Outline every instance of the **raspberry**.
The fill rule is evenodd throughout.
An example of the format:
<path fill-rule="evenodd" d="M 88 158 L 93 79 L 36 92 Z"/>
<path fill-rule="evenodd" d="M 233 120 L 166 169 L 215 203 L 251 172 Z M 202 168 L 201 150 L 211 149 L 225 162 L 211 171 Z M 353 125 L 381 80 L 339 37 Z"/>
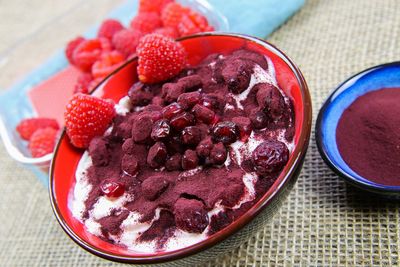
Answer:
<path fill-rule="evenodd" d="M 172 27 L 163 27 L 155 30 L 154 33 L 161 34 L 161 35 L 175 39 L 179 37 L 179 33 L 178 33 L 177 29 L 176 29 Z"/>
<path fill-rule="evenodd" d="M 185 14 L 186 15 L 183 15 L 178 25 L 178 31 L 180 35 L 181 36 L 185 36 L 190 35 L 201 32 L 201 29 L 193 22 L 189 16 Z"/>
<path fill-rule="evenodd" d="M 79 77 L 78 75 L 77 81 L 75 85 L 74 92 L 74 94 L 79 93 L 88 94 L 90 85 L 93 80 L 93 76 L 89 73 L 81 73 Z"/>
<path fill-rule="evenodd" d="M 48 128 L 43 128 L 39 129 L 33 133 L 29 142 L 28 147 L 33 157 L 40 157 L 48 154 L 52 152 L 54 148 L 56 141 L 56 139 L 58 134 L 58 130 L 51 127 L 46 127 Z"/>
<path fill-rule="evenodd" d="M 149 34 L 142 38 L 137 48 L 138 60 L 138 70 L 139 80 L 145 83 L 155 83 L 167 80 L 175 76 L 183 69 L 186 64 L 186 52 L 181 44 L 170 38 L 157 34 Z"/>
<path fill-rule="evenodd" d="M 161 13 L 161 12 L 167 4 L 173 2 L 173 0 L 140 0 L 139 3 L 139 13 L 146 12 L 154 12 Z"/>
<path fill-rule="evenodd" d="M 90 71 L 92 66 L 100 57 L 102 50 L 102 42 L 98 39 L 91 39 L 89 40 L 85 40 L 80 43 L 73 52 L 73 59 L 74 65 L 80 69 L 85 72 L 89 72 Z"/>
<path fill-rule="evenodd" d="M 99 37 L 103 37 L 108 39 L 111 40 L 114 35 L 114 34 L 123 29 L 124 29 L 124 27 L 118 20 L 112 19 L 108 19 L 104 21 L 103 21 L 98 31 L 97 36 Z"/>
<path fill-rule="evenodd" d="M 115 50 L 107 53 L 105 53 L 101 56 L 100 60 L 96 61 L 92 67 L 92 74 L 94 78 L 103 78 L 110 74 L 111 73 L 116 69 L 123 63 L 125 59 L 123 55 L 119 52 Z"/>
<path fill-rule="evenodd" d="M 184 7 L 178 3 L 172 2 L 165 6 L 166 7 L 162 10 L 161 17 L 164 26 L 169 27 L 177 28 L 184 14 L 188 14 L 189 13 L 189 9 Z"/>
<path fill-rule="evenodd" d="M 27 140 L 29 140 L 31 137 L 38 129 L 47 128 L 49 127 L 54 129 L 57 130 L 59 129 L 59 125 L 55 119 L 47 118 L 27 118 L 29 119 L 24 119 L 17 125 L 16 130 L 20 135 L 22 139 Z"/>
<path fill-rule="evenodd" d="M 102 135 L 112 120 L 115 115 L 114 107 L 112 102 L 92 96 L 83 94 L 75 94 L 68 103 L 64 115 L 66 130 L 72 144 L 79 148 L 87 148 L 91 140 L 96 136 Z"/>
<path fill-rule="evenodd" d="M 154 12 L 143 12 L 145 13 L 140 13 L 135 17 L 131 20 L 130 26 L 131 28 L 145 34 L 153 32 L 154 30 L 162 26 L 162 23 L 159 14 L 158 14 Z"/>
<path fill-rule="evenodd" d="M 114 45 L 115 49 L 125 55 L 125 57 L 128 57 L 134 53 L 141 37 L 142 37 L 142 33 L 138 31 L 131 29 L 124 29 L 118 32 L 113 36 L 112 43 Z"/>
<path fill-rule="evenodd" d="M 194 11 L 191 11 L 188 15 L 192 21 L 202 32 L 207 31 L 212 31 L 214 30 L 213 27 L 209 26 L 208 22 L 206 18 L 200 14 Z"/>
<path fill-rule="evenodd" d="M 67 47 L 66 45 L 65 53 L 67 58 L 70 63 L 70 64 L 74 65 L 73 53 L 77 46 L 85 40 L 83 37 L 79 36 L 74 39 L 68 42 Z"/>

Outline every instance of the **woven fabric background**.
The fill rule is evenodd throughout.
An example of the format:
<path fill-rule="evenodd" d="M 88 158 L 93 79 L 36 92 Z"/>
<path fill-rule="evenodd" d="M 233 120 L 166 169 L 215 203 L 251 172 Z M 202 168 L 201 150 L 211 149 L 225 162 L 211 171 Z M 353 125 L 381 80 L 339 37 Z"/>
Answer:
<path fill-rule="evenodd" d="M 344 183 L 324 164 L 318 152 L 312 134 L 311 143 L 302 172 L 296 185 L 270 224 L 266 224 L 262 232 L 231 253 L 208 264 L 210 266 L 400 266 L 400 216 L 398 203 L 380 200 L 358 191 Z M 308 83 L 313 98 L 314 120 L 321 105 L 331 90 L 347 77 L 370 66 L 400 59 L 400 0 L 309 0 L 301 11 L 267 39 L 284 51 L 299 65 Z M 0 266 L 118 266 L 90 254 L 78 247 L 63 232 L 56 221 L 51 210 L 47 191 L 30 172 L 10 159 L 0 144 Z M 121 1 L 71 1 L 68 7 L 69 13 L 62 13 L 50 0 L 30 1 L 33 8 L 43 7 L 39 20 L 18 19 L 30 10 L 29 8 L 7 13 L 6 5 L 12 5 L 17 10 L 17 3 L 23 4 L 29 1 L 0 1 L 0 35 L 7 40 L 0 47 L 0 55 L 10 56 L 0 61 L 0 88 L 6 88 L 13 80 L 41 62 L 69 39 L 103 17 L 111 7 Z M 28 40 L 22 40 L 19 31 L 26 29 L 31 34 Z M 58 17 L 50 26 L 44 23 L 43 16 L 48 16 L 48 21 Z M 16 40 L 20 40 L 17 45 L 13 45 Z M 73 5 L 82 5 L 79 9 Z M 7 45 L 15 47 L 9 50 Z M 61 28 L 64 35 L 59 35 Z"/>

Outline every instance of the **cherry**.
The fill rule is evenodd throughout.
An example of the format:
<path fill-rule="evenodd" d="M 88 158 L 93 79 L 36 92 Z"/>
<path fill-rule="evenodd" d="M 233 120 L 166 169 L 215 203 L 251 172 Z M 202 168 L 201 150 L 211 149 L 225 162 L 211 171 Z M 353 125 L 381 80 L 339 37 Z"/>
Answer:
<path fill-rule="evenodd" d="M 255 167 L 256 172 L 260 175 L 266 175 L 270 173 L 278 172 L 284 167 L 288 160 L 289 154 L 288 148 L 283 142 L 272 140 L 267 140 L 260 144 L 253 152 L 253 160 Z"/>
<path fill-rule="evenodd" d="M 213 147 L 213 143 L 211 139 L 211 137 L 206 137 L 208 138 L 203 139 L 196 148 L 196 151 L 199 157 L 204 158 L 208 157 L 209 156 L 211 151 Z"/>
<path fill-rule="evenodd" d="M 166 160 L 165 166 L 168 171 L 173 171 L 182 169 L 181 168 L 182 156 L 178 153 L 175 154 Z"/>
<path fill-rule="evenodd" d="M 125 188 L 123 184 L 118 182 L 116 182 L 106 179 L 101 182 L 100 187 L 102 193 L 108 197 L 110 197 L 114 198 L 119 197 L 125 192 Z"/>
<path fill-rule="evenodd" d="M 156 141 L 162 140 L 170 135 L 170 125 L 168 121 L 168 120 L 163 119 L 158 121 L 153 125 L 151 134 L 151 138 Z"/>
<path fill-rule="evenodd" d="M 250 114 L 249 117 L 251 121 L 252 125 L 255 129 L 261 129 L 267 127 L 269 121 L 267 116 L 264 111 L 256 109 L 253 109 Z"/>
<path fill-rule="evenodd" d="M 177 103 L 175 102 L 163 108 L 162 111 L 163 117 L 167 119 L 171 119 L 172 118 L 178 114 L 181 114 L 179 113 L 183 112 L 183 108 Z"/>
<path fill-rule="evenodd" d="M 173 118 L 171 120 L 170 124 L 175 130 L 180 131 L 184 129 L 186 127 L 194 124 L 195 123 L 195 119 L 193 115 L 187 112 L 186 112 L 179 114 Z"/>
<path fill-rule="evenodd" d="M 200 101 L 201 96 L 199 92 L 191 92 L 187 93 L 184 93 L 179 96 L 177 100 L 178 104 L 180 104 L 184 109 L 188 109 L 191 108 Z"/>
<path fill-rule="evenodd" d="M 227 157 L 227 151 L 225 147 L 222 143 L 219 143 L 214 145 L 210 153 L 210 160 L 212 164 L 220 165 L 224 163 L 226 161 Z"/>
<path fill-rule="evenodd" d="M 185 170 L 193 169 L 197 167 L 198 165 L 198 158 L 196 152 L 192 150 L 186 150 L 182 158 L 182 168 Z"/>
<path fill-rule="evenodd" d="M 220 122 L 215 125 L 212 131 L 213 136 L 213 140 L 216 142 L 221 142 L 225 144 L 229 144 L 235 142 L 239 136 L 239 132 L 238 128 L 236 124 L 230 121 L 222 121 L 224 122 Z"/>
<path fill-rule="evenodd" d="M 190 126 L 183 129 L 181 136 L 182 143 L 188 145 L 197 145 L 201 140 L 201 131 L 199 127 L 194 126 Z"/>
<path fill-rule="evenodd" d="M 201 105 L 207 108 L 214 110 L 218 109 L 221 107 L 221 103 L 222 101 L 216 96 L 211 94 L 207 94 L 203 96 L 200 102 Z"/>
<path fill-rule="evenodd" d="M 157 168 L 161 167 L 164 163 L 167 157 L 167 149 L 164 143 L 160 142 L 156 142 L 149 150 L 147 157 L 147 162 L 149 166 L 153 168 Z"/>
<path fill-rule="evenodd" d="M 139 164 L 135 157 L 135 155 L 128 154 L 124 154 L 122 158 L 121 165 L 122 170 L 127 174 L 131 176 L 133 176 L 137 174 L 139 170 Z"/>
<path fill-rule="evenodd" d="M 215 112 L 208 108 L 204 106 L 197 104 L 193 107 L 192 111 L 198 120 L 203 121 L 203 122 L 208 124 L 212 123 L 215 117 Z"/>

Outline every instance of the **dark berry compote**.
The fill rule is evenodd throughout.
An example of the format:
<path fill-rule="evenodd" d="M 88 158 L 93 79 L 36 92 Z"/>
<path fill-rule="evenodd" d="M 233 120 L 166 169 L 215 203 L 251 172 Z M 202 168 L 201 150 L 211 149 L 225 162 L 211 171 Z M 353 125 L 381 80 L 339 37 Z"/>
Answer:
<path fill-rule="evenodd" d="M 75 217 L 84 223 L 88 231 L 110 242 L 141 252 L 171 251 L 197 243 L 230 224 L 250 208 L 271 186 L 287 162 L 293 148 L 294 114 L 290 98 L 285 95 L 277 83 L 274 66 L 271 60 L 262 55 L 246 50 L 238 50 L 228 55 L 214 54 L 207 57 L 198 66 L 185 69 L 178 76 L 163 84 L 147 85 L 139 83 L 134 84 L 127 95 L 115 107 L 118 114 L 105 134 L 92 140 L 88 149 L 84 154 L 76 172 L 76 184 L 72 192 L 71 209 Z"/>

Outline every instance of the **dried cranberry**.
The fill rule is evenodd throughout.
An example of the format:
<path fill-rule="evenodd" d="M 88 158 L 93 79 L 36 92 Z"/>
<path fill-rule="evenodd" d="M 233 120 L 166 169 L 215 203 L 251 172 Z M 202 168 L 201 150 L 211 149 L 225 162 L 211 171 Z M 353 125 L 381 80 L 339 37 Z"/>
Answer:
<path fill-rule="evenodd" d="M 151 138 L 156 141 L 162 140 L 170 135 L 170 126 L 168 120 L 163 119 L 158 121 L 153 125 L 151 134 Z"/>
<path fill-rule="evenodd" d="M 182 157 L 179 153 L 177 153 L 175 154 L 169 158 L 167 160 L 165 164 L 166 169 L 169 171 L 174 171 L 179 170 L 181 169 L 181 165 Z"/>
<path fill-rule="evenodd" d="M 213 164 L 220 165 L 224 163 L 226 161 L 227 157 L 227 151 L 225 147 L 222 143 L 219 143 L 214 145 L 210 153 L 210 162 Z"/>
<path fill-rule="evenodd" d="M 195 122 L 194 116 L 191 114 L 187 112 L 186 112 L 179 114 L 170 120 L 170 124 L 175 130 L 180 131 L 184 129 L 186 127 L 194 124 Z"/>
<path fill-rule="evenodd" d="M 213 136 L 213 140 L 216 142 L 221 142 L 225 144 L 229 144 L 235 142 L 239 136 L 239 132 L 238 128 L 236 124 L 230 121 L 222 121 L 224 122 L 220 122 L 215 125 L 212 131 Z"/>
<path fill-rule="evenodd" d="M 198 120 L 205 122 L 203 123 L 211 124 L 213 121 L 215 117 L 215 112 L 210 109 L 204 106 L 197 104 L 193 107 L 192 111 Z"/>
<path fill-rule="evenodd" d="M 256 109 L 253 109 L 250 113 L 249 117 L 251 121 L 252 125 L 255 129 L 261 129 L 267 127 L 269 121 L 267 116 L 264 111 Z"/>
<path fill-rule="evenodd" d="M 147 157 L 147 162 L 149 166 L 153 168 L 157 168 L 161 167 L 164 163 L 167 157 L 167 149 L 163 142 L 156 142 L 149 150 Z"/>
<path fill-rule="evenodd" d="M 120 196 L 124 194 L 125 189 L 124 185 L 122 183 L 116 182 L 106 179 L 107 180 L 103 180 L 100 185 L 100 188 L 103 194 L 109 197 L 115 198 Z"/>
<path fill-rule="evenodd" d="M 211 139 L 211 137 L 206 137 L 208 138 L 203 139 L 196 148 L 196 151 L 199 157 L 204 158 L 208 157 L 209 156 L 211 151 L 213 147 L 213 143 Z"/>
<path fill-rule="evenodd" d="M 179 96 L 177 101 L 181 106 L 182 108 L 187 109 L 191 108 L 200 101 L 201 96 L 199 92 L 190 92 L 188 93 L 184 93 Z"/>
<path fill-rule="evenodd" d="M 122 170 L 126 173 L 131 176 L 133 176 L 137 174 L 139 170 L 139 164 L 135 157 L 135 155 L 128 154 L 124 154 L 122 158 L 121 165 Z"/>
<path fill-rule="evenodd" d="M 175 220 L 178 228 L 191 233 L 199 233 L 203 232 L 206 227 L 208 226 L 209 222 L 208 216 L 204 204 L 200 201 L 196 199 L 191 199 L 181 198 L 176 201 L 174 206 L 174 210 Z"/>
<path fill-rule="evenodd" d="M 283 143 L 279 141 L 271 140 L 267 140 L 260 144 L 253 152 L 253 160 L 255 167 L 256 172 L 260 175 L 265 175 L 279 171 L 284 167 L 288 160 L 289 152 L 287 146 Z"/>
<path fill-rule="evenodd" d="M 191 126 L 184 128 L 181 134 L 181 139 L 183 144 L 188 145 L 197 145 L 201 140 L 201 136 L 202 134 L 200 128 L 195 126 Z"/>
<path fill-rule="evenodd" d="M 249 118 L 245 117 L 236 117 L 232 118 L 232 120 L 238 127 L 239 128 L 240 136 L 241 141 L 245 142 L 248 138 L 250 135 L 252 131 L 251 122 Z"/>
<path fill-rule="evenodd" d="M 192 150 L 186 150 L 182 158 L 182 168 L 185 170 L 193 169 L 197 167 L 198 165 L 198 158 L 196 152 Z"/>
<path fill-rule="evenodd" d="M 171 119 L 178 114 L 182 113 L 183 112 L 183 108 L 177 103 L 173 103 L 163 108 L 162 113 L 164 118 L 169 119 Z"/>

